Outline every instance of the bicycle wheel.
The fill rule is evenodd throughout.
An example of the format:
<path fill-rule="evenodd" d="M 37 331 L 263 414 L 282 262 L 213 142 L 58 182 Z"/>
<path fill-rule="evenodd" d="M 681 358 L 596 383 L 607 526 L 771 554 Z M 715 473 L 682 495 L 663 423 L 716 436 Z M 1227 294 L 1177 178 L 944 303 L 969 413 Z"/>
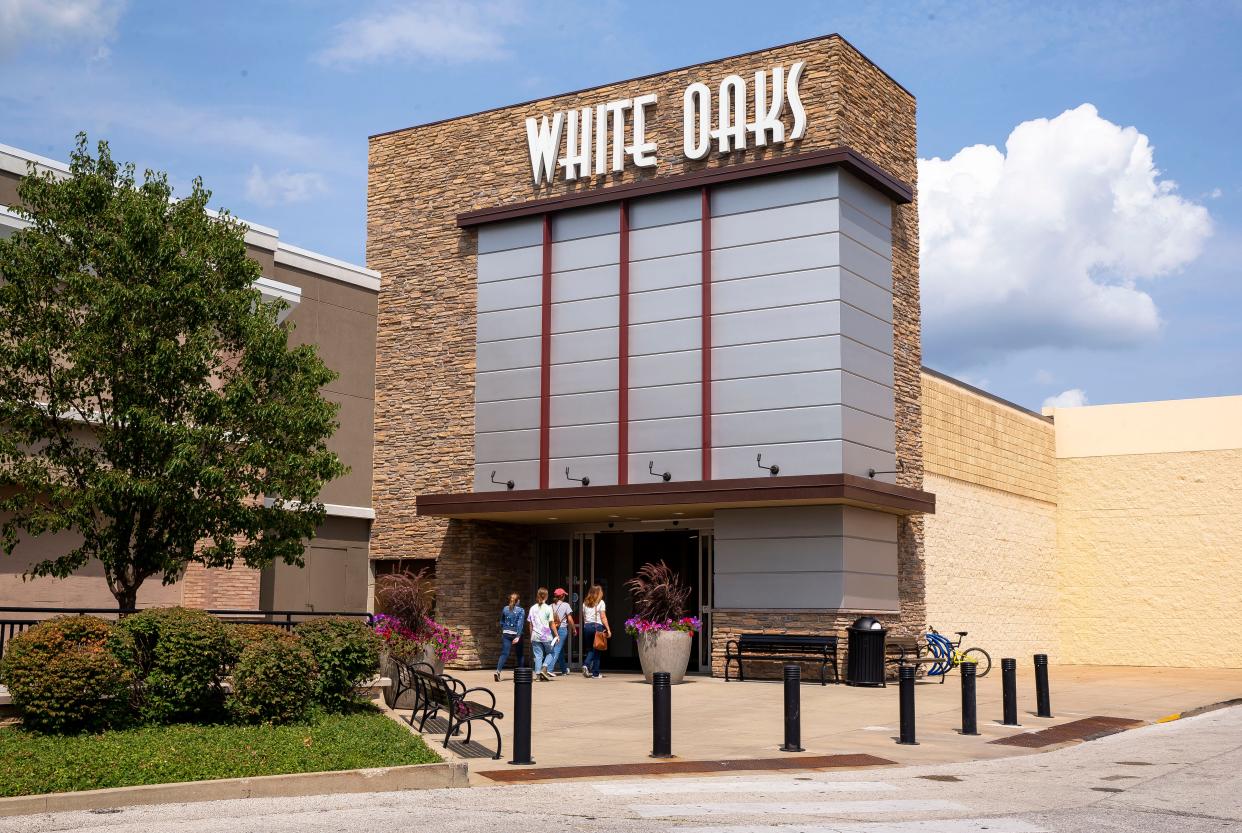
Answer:
<path fill-rule="evenodd" d="M 992 662 L 990 656 L 984 649 L 978 648 L 970 648 L 960 652 L 963 661 L 974 661 L 976 664 L 976 677 L 983 677 L 987 675 L 991 668 Z"/>

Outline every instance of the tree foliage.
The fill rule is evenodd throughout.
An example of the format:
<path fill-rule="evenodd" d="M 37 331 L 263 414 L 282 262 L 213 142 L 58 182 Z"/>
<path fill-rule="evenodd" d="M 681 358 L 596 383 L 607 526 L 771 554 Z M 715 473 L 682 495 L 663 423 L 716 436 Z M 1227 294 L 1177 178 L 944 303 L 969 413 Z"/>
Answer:
<path fill-rule="evenodd" d="M 247 256 L 244 223 L 206 211 L 210 194 L 196 178 L 188 197 L 175 201 L 165 174 L 148 171 L 138 183 L 133 165 L 117 166 L 103 141 L 93 158 L 81 134 L 67 176 L 33 171 L 19 184 L 20 213 L 32 224 L 0 242 L 0 514 L 0 545 L 11 555 L 21 537 L 73 532 L 81 539 L 31 568 L 31 575 L 65 577 L 97 558 L 121 608 L 133 607 L 138 589 L 151 576 L 174 583 L 192 561 L 210 567 L 265 566 L 277 559 L 301 565 L 304 544 L 325 515 L 316 499 L 324 483 L 345 471 L 326 443 L 336 427 L 336 407 L 319 392 L 334 376 L 309 345 L 292 346 L 278 316 L 282 303 L 264 303 L 255 285 L 261 267 Z"/>

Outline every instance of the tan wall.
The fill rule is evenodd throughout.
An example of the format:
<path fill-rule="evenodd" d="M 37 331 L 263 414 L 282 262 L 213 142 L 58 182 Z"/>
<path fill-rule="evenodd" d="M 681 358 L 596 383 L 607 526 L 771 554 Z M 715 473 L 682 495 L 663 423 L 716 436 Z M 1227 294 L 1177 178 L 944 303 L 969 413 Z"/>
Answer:
<path fill-rule="evenodd" d="M 961 629 L 970 632 L 966 642 L 986 649 L 996 662 L 1003 656 L 1028 657 L 1034 653 L 1048 653 L 1056 662 L 1060 655 L 1058 619 L 1058 575 L 1056 567 L 1056 474 L 1053 425 L 1047 420 L 975 392 L 966 387 L 926 373 L 923 377 L 925 488 L 937 495 L 936 513 L 926 518 L 927 618 L 946 637 Z"/>
<path fill-rule="evenodd" d="M 442 618 L 469 633 L 493 633 L 494 619 L 478 603 L 511 567 L 491 561 L 501 549 L 519 553 L 520 532 L 416 516 L 415 499 L 419 493 L 470 492 L 473 480 L 476 233 L 455 226 L 459 212 L 742 162 L 846 145 L 863 154 L 893 176 L 913 184 L 916 179 L 915 99 L 839 37 L 834 36 L 752 53 L 650 77 L 372 137 L 369 151 L 367 265 L 383 273 L 376 372 L 376 427 L 374 556 L 439 558 L 437 573 L 442 583 L 460 587 L 463 605 L 442 605 Z M 714 84 L 732 72 L 751 78 L 756 70 L 807 60 L 801 89 L 809 120 L 803 141 L 693 162 L 682 158 L 681 96 L 686 84 L 701 79 Z M 661 147 L 658 167 L 579 182 L 532 186 L 523 118 L 631 96 L 641 92 L 657 92 L 660 101 L 649 122 L 648 136 Z M 894 338 L 898 483 L 916 488 L 922 485 L 917 205 L 893 208 Z M 898 549 L 903 613 L 910 620 L 923 619 L 922 519 L 903 520 Z M 468 637 L 467 656 L 478 652 Z"/>
<path fill-rule="evenodd" d="M 1242 612 L 1239 607 L 1242 584 L 1242 495 L 1237 486 L 1242 464 L 1242 396 L 1056 410 L 1059 458 L 1058 539 L 1062 645 L 1067 661 L 1086 664 L 1242 667 Z"/>

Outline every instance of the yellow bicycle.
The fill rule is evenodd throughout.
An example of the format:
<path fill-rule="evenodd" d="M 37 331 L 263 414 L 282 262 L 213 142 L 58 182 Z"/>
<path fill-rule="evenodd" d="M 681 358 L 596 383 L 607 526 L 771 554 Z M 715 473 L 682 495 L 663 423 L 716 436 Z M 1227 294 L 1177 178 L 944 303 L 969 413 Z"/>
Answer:
<path fill-rule="evenodd" d="M 964 662 L 975 662 L 977 677 L 985 677 L 990 670 L 992 663 L 990 656 L 984 649 L 976 647 L 961 649 L 962 642 L 968 631 L 955 632 L 957 640 L 952 642 L 935 630 L 932 626 L 928 625 L 928 633 L 924 635 L 928 650 L 934 661 L 926 673 L 930 676 L 941 676 L 942 684 L 948 672 L 957 668 Z"/>

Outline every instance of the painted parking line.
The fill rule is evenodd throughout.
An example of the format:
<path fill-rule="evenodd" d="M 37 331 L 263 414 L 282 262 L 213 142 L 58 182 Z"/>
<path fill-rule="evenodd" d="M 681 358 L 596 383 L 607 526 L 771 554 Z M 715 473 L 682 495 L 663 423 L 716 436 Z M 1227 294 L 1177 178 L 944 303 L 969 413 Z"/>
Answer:
<path fill-rule="evenodd" d="M 729 792 L 768 793 L 862 792 L 883 792 L 897 790 L 893 785 L 879 782 L 855 781 L 837 781 L 772 777 L 768 778 L 740 777 L 720 777 L 695 779 L 663 779 L 659 781 L 607 782 L 592 784 L 593 789 L 601 794 L 618 796 Z"/>
<path fill-rule="evenodd" d="M 898 822 L 835 823 L 830 826 L 787 825 L 700 827 L 683 826 L 670 829 L 682 833 L 984 833 L 1048 833 L 1047 829 L 1016 818 L 973 818 L 975 819 L 926 820 Z"/>
<path fill-rule="evenodd" d="M 798 815 L 844 815 L 858 813 L 960 812 L 968 809 L 963 805 L 953 801 L 933 799 L 894 799 L 890 800 L 860 800 L 793 802 L 708 802 L 659 805 L 653 804 L 630 805 L 629 809 L 643 818 L 678 817 L 691 817 L 709 815 L 762 815 L 775 814 Z"/>

